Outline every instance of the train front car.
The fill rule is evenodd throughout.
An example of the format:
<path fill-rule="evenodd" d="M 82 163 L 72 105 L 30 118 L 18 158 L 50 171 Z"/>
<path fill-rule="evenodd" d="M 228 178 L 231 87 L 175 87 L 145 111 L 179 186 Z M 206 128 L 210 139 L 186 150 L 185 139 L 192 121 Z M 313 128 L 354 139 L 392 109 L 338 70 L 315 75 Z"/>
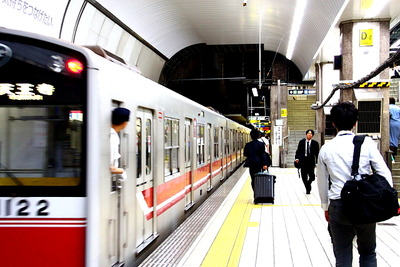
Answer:
<path fill-rule="evenodd" d="M 87 65 L 85 56 L 73 49 L 32 38 L 9 34 L 10 31 L 0 28 L 0 237 L 0 266 L 85 266 L 85 239 L 87 219 L 86 212 L 86 123 Z"/>

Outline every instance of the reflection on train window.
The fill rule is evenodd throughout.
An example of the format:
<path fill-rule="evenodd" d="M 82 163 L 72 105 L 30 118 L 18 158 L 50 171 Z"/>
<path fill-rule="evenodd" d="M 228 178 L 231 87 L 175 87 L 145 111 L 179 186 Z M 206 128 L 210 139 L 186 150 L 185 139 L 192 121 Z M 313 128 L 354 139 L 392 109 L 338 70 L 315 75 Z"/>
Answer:
<path fill-rule="evenodd" d="M 208 137 L 207 138 L 208 148 L 207 157 L 207 161 L 210 162 L 211 158 L 211 153 L 212 141 L 211 137 L 212 138 L 211 134 L 212 129 L 211 124 L 207 124 L 207 133 Z"/>
<path fill-rule="evenodd" d="M 199 165 L 204 164 L 205 160 L 204 149 L 204 125 L 202 124 L 198 124 L 197 127 L 197 161 Z"/>
<path fill-rule="evenodd" d="M 142 167 L 141 163 L 142 153 L 142 143 L 141 134 L 142 126 L 142 122 L 141 118 L 137 118 L 136 121 L 136 146 L 137 156 L 136 154 L 137 160 L 137 178 L 140 178 L 142 174 Z"/>
<path fill-rule="evenodd" d="M 171 175 L 175 173 L 179 172 L 178 160 L 179 144 L 179 122 L 177 119 L 167 118 L 165 119 L 164 140 L 164 155 L 165 175 Z"/>
<path fill-rule="evenodd" d="M 186 119 L 185 122 L 185 167 L 190 167 L 191 165 L 191 121 L 190 119 Z"/>
<path fill-rule="evenodd" d="M 219 159 L 219 128 L 214 128 L 214 160 Z"/>
<path fill-rule="evenodd" d="M 80 106 L 72 106 L 44 107 L 36 107 L 0 108 L 0 186 L 75 186 L 79 185 L 81 177 L 81 159 L 84 142 L 82 142 L 83 132 L 84 115 Z"/>
<path fill-rule="evenodd" d="M 233 153 L 237 152 L 236 151 L 237 145 L 237 137 L 238 139 L 237 135 L 237 131 L 234 130 L 233 133 Z"/>
<path fill-rule="evenodd" d="M 146 175 L 149 175 L 151 172 L 151 167 L 152 169 L 151 162 L 151 154 L 152 146 L 151 148 L 152 143 L 151 142 L 152 138 L 152 134 L 151 127 L 152 127 L 150 118 L 149 120 L 148 118 L 146 121 Z"/>
<path fill-rule="evenodd" d="M 225 155 L 229 155 L 230 153 L 229 138 L 229 129 L 226 129 L 225 132 L 225 136 L 224 140 L 225 144 Z"/>

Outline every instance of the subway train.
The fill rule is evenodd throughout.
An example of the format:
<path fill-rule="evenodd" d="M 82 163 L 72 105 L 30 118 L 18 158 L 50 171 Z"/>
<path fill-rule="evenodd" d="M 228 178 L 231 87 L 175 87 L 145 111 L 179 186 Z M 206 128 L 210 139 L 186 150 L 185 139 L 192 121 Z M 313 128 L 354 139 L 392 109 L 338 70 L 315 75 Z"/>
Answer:
<path fill-rule="evenodd" d="M 4 28 L 0 29 L 0 266 L 58 266 L 136 266 L 164 239 L 244 161 L 243 147 L 249 140 L 249 129 L 144 77 L 109 53 L 98 47 L 87 48 L 49 37 Z M 118 106 L 128 108 L 131 112 L 129 124 L 120 134 L 120 164 L 126 171 L 126 178 L 110 173 L 110 141 L 111 111 Z"/>

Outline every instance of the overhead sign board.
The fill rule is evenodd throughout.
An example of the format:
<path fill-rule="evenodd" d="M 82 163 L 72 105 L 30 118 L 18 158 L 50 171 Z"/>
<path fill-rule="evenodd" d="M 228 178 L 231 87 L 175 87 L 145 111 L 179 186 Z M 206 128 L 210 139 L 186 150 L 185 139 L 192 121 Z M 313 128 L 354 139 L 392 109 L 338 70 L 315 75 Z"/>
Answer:
<path fill-rule="evenodd" d="M 249 116 L 248 119 L 252 124 L 253 120 L 255 122 L 266 121 L 270 121 L 270 116 Z"/>

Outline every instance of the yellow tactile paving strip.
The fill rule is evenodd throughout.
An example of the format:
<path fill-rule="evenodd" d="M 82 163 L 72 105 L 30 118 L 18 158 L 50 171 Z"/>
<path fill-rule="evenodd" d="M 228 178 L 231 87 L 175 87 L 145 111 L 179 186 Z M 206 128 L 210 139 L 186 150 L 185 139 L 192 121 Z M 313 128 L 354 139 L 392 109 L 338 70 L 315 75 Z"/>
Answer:
<path fill-rule="evenodd" d="M 250 178 L 248 178 L 233 206 L 229 214 L 219 232 L 210 249 L 202 263 L 201 267 L 230 266 L 238 266 L 248 226 L 249 227 L 259 227 L 259 222 L 249 222 L 251 213 L 253 208 L 261 207 L 253 204 L 252 192 L 250 184 Z"/>
<path fill-rule="evenodd" d="M 249 245 L 245 241 L 247 230 L 251 227 L 260 227 L 260 222 L 251 221 L 252 212 L 256 209 L 269 206 L 277 208 L 294 207 L 319 207 L 320 203 L 304 203 L 303 200 L 315 202 L 315 200 L 308 197 L 301 201 L 301 203 L 292 203 L 290 199 L 279 199 L 278 204 L 262 205 L 253 205 L 253 193 L 250 184 L 250 177 L 248 177 L 245 183 L 233 205 L 230 211 L 213 242 L 208 252 L 204 258 L 200 266 L 205 267 L 236 267 L 244 264 L 240 260 L 242 254 L 243 248 Z M 329 252 L 328 257 L 324 258 L 325 262 L 334 262 L 330 246 L 326 245 Z M 281 179 L 282 186 L 286 191 L 289 187 L 288 184 L 292 184 L 293 180 L 287 179 L 286 184 Z M 380 253 L 387 253 L 384 245 L 380 245 L 379 249 L 384 252 L 377 251 Z M 277 266 L 286 266 L 287 261 L 281 260 Z M 319 235 L 319 242 L 325 242 L 324 235 Z M 381 263 L 387 261 L 380 258 L 377 260 Z M 313 242 L 309 242 L 306 246 L 312 247 Z M 291 247 L 290 250 L 295 251 L 297 247 Z M 378 230 L 381 231 L 382 226 L 378 225 Z M 299 249 L 305 246 L 299 243 Z M 318 262 L 313 256 L 312 262 Z M 289 224 L 284 227 L 293 228 Z M 282 244 L 275 244 L 279 247 L 282 247 Z M 397 260 L 390 259 L 395 263 Z M 395 216 L 392 220 L 397 220 Z M 320 255 L 315 258 L 320 259 Z M 357 260 L 357 254 L 354 259 Z M 317 229 L 316 225 L 313 226 Z"/>

